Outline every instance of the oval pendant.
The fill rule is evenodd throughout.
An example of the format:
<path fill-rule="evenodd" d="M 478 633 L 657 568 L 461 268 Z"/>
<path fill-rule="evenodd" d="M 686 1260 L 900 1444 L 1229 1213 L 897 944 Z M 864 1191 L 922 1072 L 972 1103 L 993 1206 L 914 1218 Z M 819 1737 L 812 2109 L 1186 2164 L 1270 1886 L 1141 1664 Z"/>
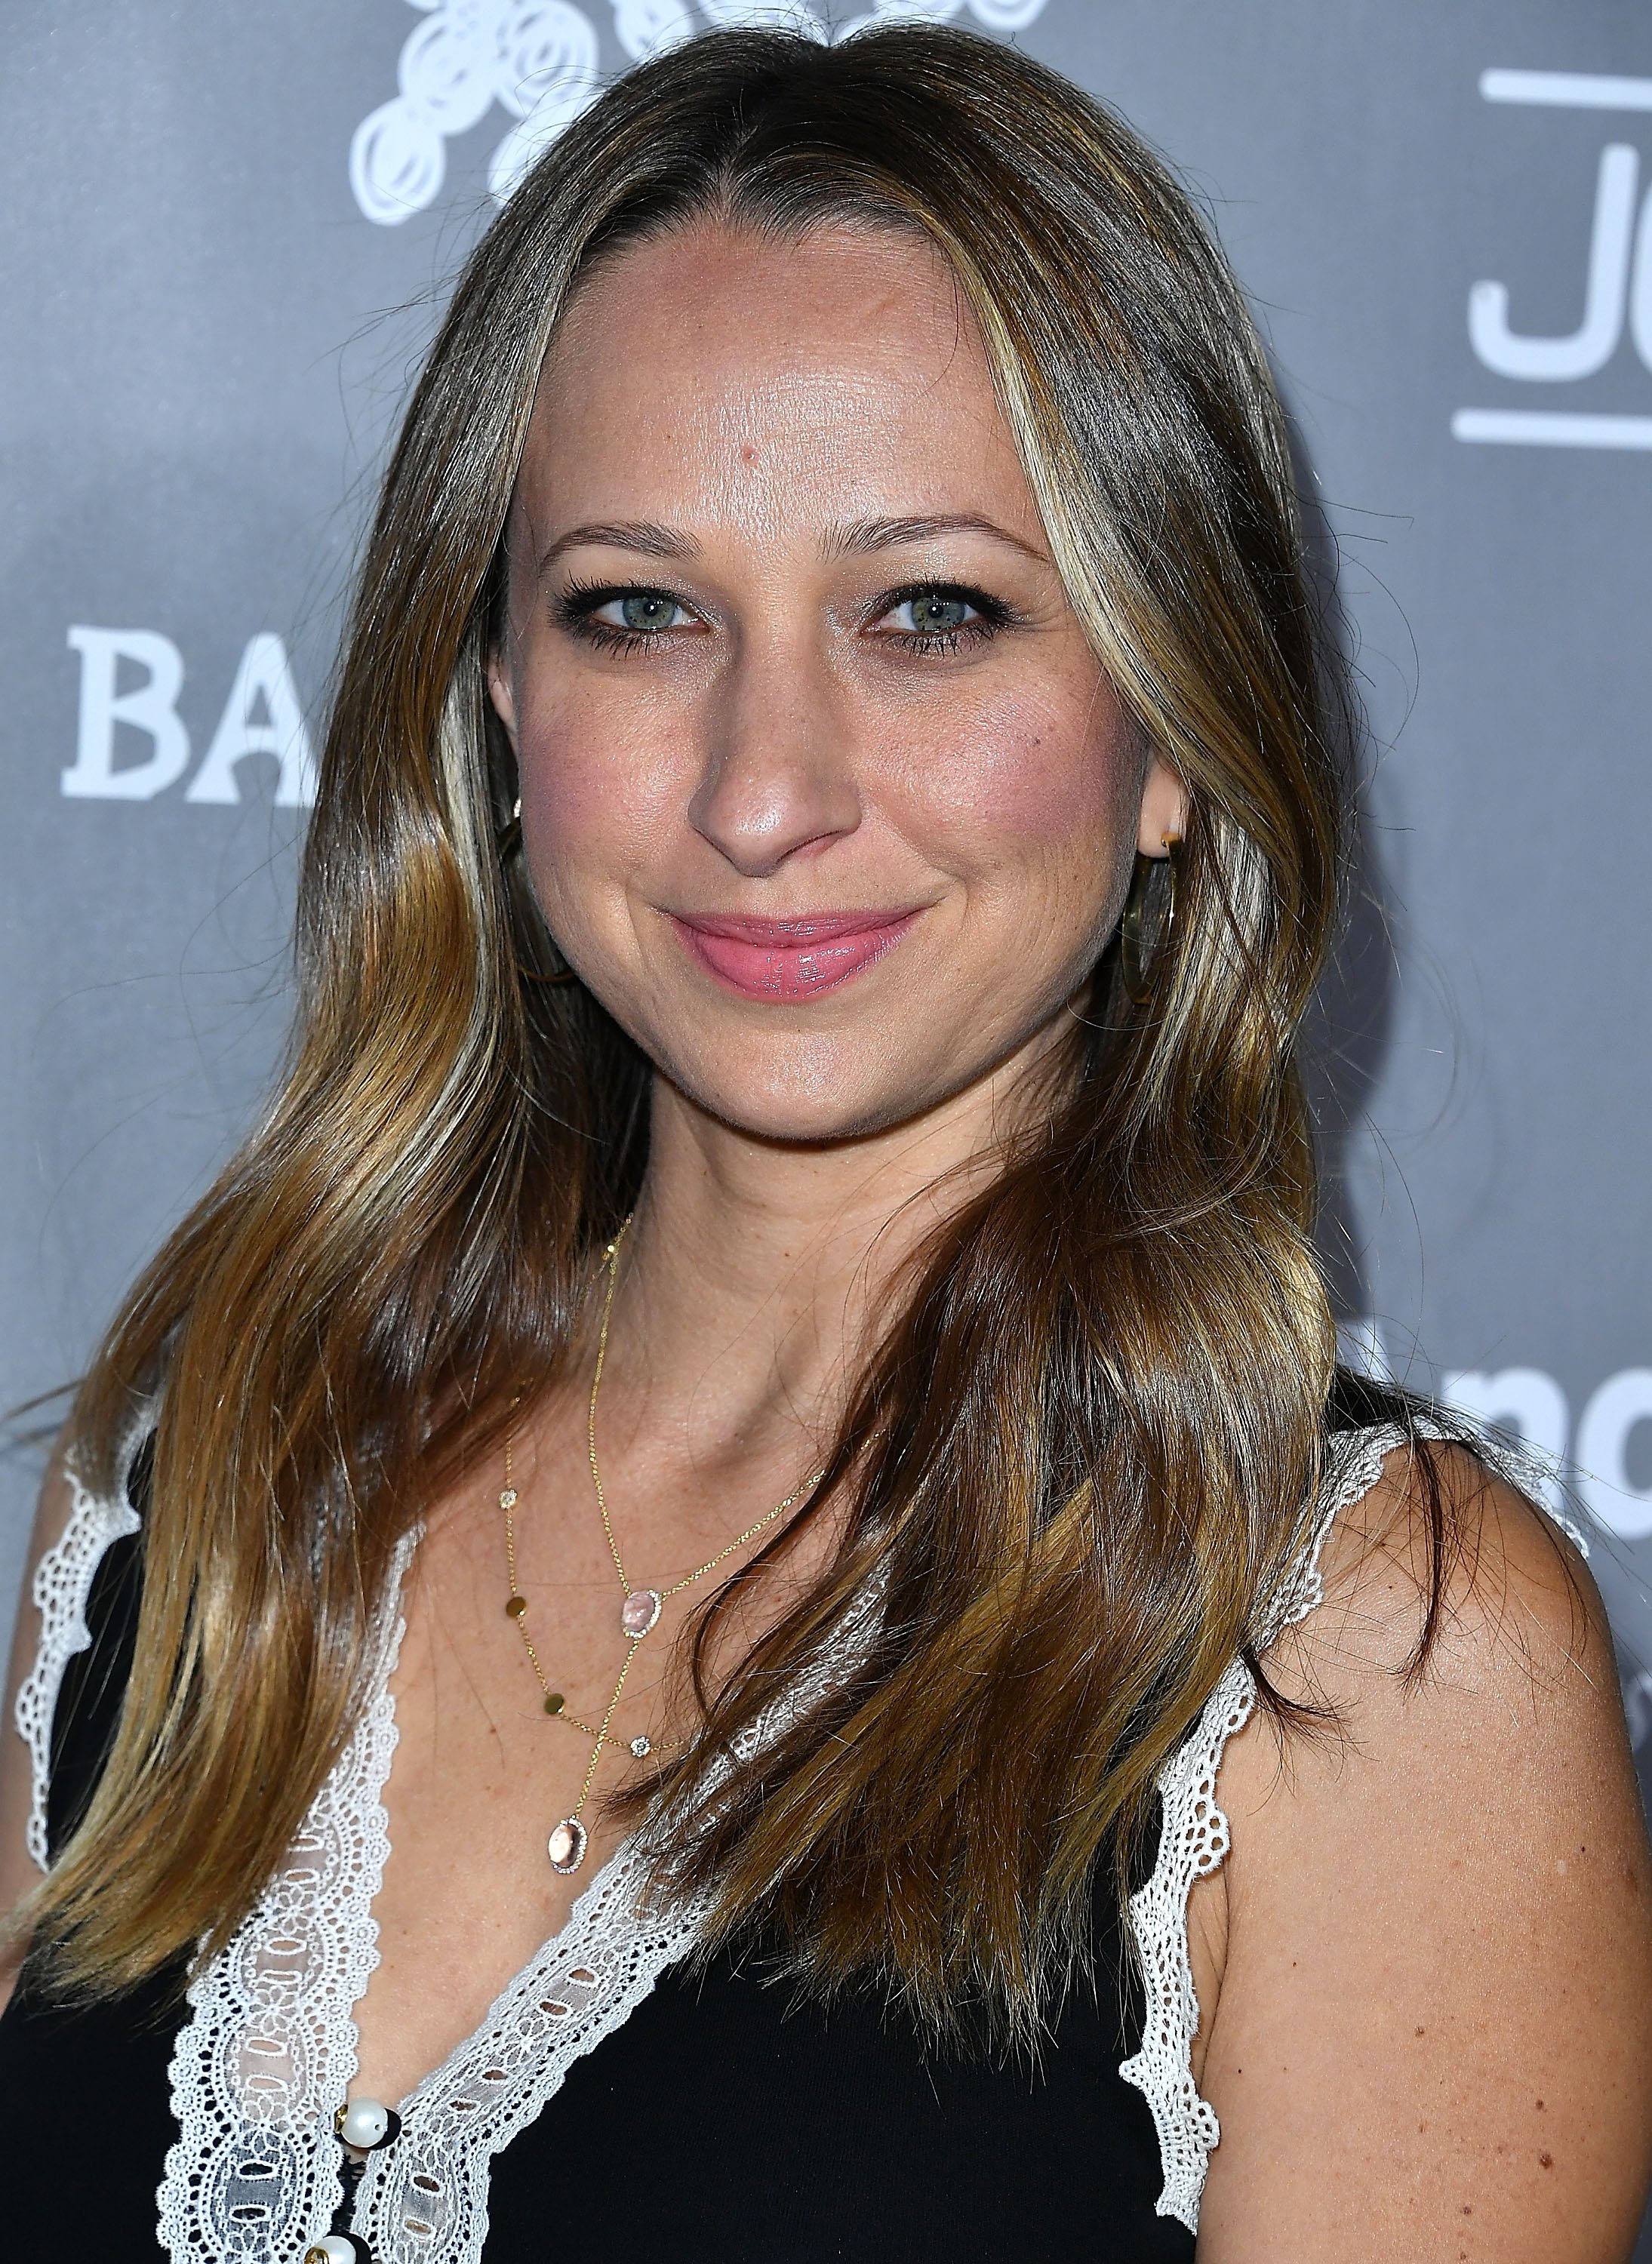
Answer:
<path fill-rule="evenodd" d="M 577 1818 L 569 1817 L 560 1821 L 553 1829 L 547 1843 L 547 1851 L 552 1868 L 561 1874 L 569 1874 L 577 1870 L 583 1860 L 587 1845 L 586 1829 Z"/>
<path fill-rule="evenodd" d="M 641 1640 L 657 1622 L 663 1607 L 660 1594 L 651 1589 L 641 1589 L 626 1595 L 620 1614 L 622 1630 L 633 1642 Z"/>

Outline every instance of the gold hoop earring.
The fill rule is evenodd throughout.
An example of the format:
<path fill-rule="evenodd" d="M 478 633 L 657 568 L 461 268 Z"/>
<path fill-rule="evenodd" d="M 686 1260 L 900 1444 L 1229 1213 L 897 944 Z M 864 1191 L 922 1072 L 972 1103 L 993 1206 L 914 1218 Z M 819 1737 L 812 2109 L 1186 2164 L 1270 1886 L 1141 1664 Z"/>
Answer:
<path fill-rule="evenodd" d="M 1130 886 L 1119 922 L 1119 946 L 1120 976 L 1127 996 L 1134 1005 L 1143 1005 L 1151 998 L 1156 972 L 1174 929 L 1177 907 L 1177 865 L 1182 837 L 1165 834 L 1161 840 L 1167 855 L 1160 860 L 1138 852 Z M 1151 966 L 1144 964 L 1142 950 L 1148 893 L 1160 864 L 1167 867 L 1169 893 L 1158 930 Z"/>
<path fill-rule="evenodd" d="M 503 868 L 520 849 L 522 842 L 521 803 L 519 795 L 514 803 L 510 819 L 496 838 L 496 851 Z M 576 983 L 579 978 L 573 969 L 566 967 L 556 972 L 542 972 L 528 968 L 518 958 L 515 962 L 518 974 L 524 981 L 547 986 L 560 986 Z"/>

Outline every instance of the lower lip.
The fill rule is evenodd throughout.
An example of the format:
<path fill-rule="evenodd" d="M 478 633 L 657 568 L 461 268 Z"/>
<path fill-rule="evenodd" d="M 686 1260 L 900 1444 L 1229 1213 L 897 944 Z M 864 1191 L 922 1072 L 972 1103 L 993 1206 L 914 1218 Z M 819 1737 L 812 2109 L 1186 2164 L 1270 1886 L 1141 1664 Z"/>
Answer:
<path fill-rule="evenodd" d="M 726 987 L 746 998 L 773 1003 L 797 1003 L 837 988 L 880 960 L 907 932 L 918 916 L 915 911 L 887 923 L 839 935 L 777 943 L 712 933 L 676 918 L 672 923 L 692 956 Z"/>

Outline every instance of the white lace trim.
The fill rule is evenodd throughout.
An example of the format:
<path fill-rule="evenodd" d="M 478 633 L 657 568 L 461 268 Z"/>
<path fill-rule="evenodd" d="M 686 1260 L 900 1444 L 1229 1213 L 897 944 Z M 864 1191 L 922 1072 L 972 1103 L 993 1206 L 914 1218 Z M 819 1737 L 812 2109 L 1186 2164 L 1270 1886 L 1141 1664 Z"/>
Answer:
<path fill-rule="evenodd" d="M 1217 1869 L 1230 1849 L 1230 1826 L 1215 1797 L 1218 1772 L 1228 1742 L 1250 1719 L 1258 1693 L 1252 1672 L 1242 1658 L 1229 1665 L 1207 1702 L 1193 1732 L 1161 1774 L 1162 1835 L 1153 1874 L 1129 1901 L 1146 2000 L 1141 2048 L 1119 2071 L 1144 2094 L 1157 2131 L 1163 2181 L 1156 2213 L 1174 2217 L 1196 2234 L 1208 2159 L 1221 2136 L 1216 2113 L 1199 2093 L 1192 2072 L 1191 2051 L 1200 2019 L 1187 1942 L 1188 1902 L 1195 1880 Z M 1316 1506 L 1313 1527 L 1293 1575 L 1257 1645 L 1260 1651 L 1322 1602 L 1322 1550 L 1337 1518 L 1377 1484 L 1386 1455 L 1406 1440 L 1397 1425 L 1341 1433 L 1332 1468 Z"/>
<path fill-rule="evenodd" d="M 14 1702 L 14 1723 L 30 1752 L 32 1780 L 31 1803 L 25 1830 L 27 1852 L 43 1872 L 48 1865 L 47 1809 L 54 1717 L 69 1659 L 91 1647 L 91 1636 L 85 1615 L 91 1586 L 101 1561 L 112 1542 L 138 1532 L 141 1520 L 126 1499 L 125 1483 L 132 1453 L 147 1424 L 147 1417 L 116 1459 L 121 1482 L 112 1497 L 96 1496 L 85 1487 L 71 1457 L 64 1464 L 72 1502 L 68 1522 L 59 1540 L 40 1558 L 30 1591 L 41 1621 L 41 1636 L 34 1663 Z"/>
<path fill-rule="evenodd" d="M 565 1926 L 498 1997 L 487 2019 L 402 2104 L 403 2128 L 395 2145 L 369 2158 L 351 2224 L 378 2264 L 479 2264 L 488 2232 L 491 2159 L 545 2108 L 574 2064 L 622 2025 L 667 1970 L 692 1949 L 706 1914 L 705 1900 L 657 1905 L 650 1898 L 651 1850 L 645 1827 L 622 1843 L 579 1898 Z M 873 1582 L 840 1631 L 827 1658 L 765 1708 L 735 1743 L 735 1758 L 748 1757 L 808 1705 L 854 1654 L 876 1615 L 882 1584 Z"/>
<path fill-rule="evenodd" d="M 234 2264 L 298 2254 L 329 2228 L 342 2192 L 332 2115 L 356 2070 L 355 2008 L 379 1960 L 373 1905 L 389 1847 L 382 1796 L 398 1737 L 388 1685 L 401 1642 L 400 1588 L 418 1535 L 398 1551 L 362 1723 L 308 1815 L 286 1861 L 232 1942 L 196 1977 L 172 2058 L 172 2100 L 179 2127 L 160 2190 L 160 2239 L 177 2264 Z M 634 1835 L 592 1878 L 563 1928 L 502 1992 L 482 2026 L 406 2101 L 398 2144 L 368 2159 L 353 2224 L 380 2264 L 478 2264 L 487 2233 L 490 2159 L 544 2108 L 573 2064 L 614 2031 L 697 1940 L 704 1905 L 649 1906 L 648 1850 Z M 1156 2210 L 1197 2231 L 1199 2198 L 1220 2126 L 1190 2072 L 1199 2014 L 1188 1954 L 1187 1912 L 1192 1882 L 1221 1866 L 1231 1837 L 1214 1791 L 1224 1750 L 1254 1710 L 1257 1686 L 1243 1659 L 1225 1672 L 1190 1738 L 1162 1774 L 1163 1828 L 1154 1873 L 1130 1902 L 1147 2001 L 1141 2049 L 1119 2072 L 1144 2093 L 1157 2130 L 1164 2182 Z M 33 1762 L 28 1848 L 43 1868 L 52 1720 L 68 1658 L 90 1646 L 85 1603 L 105 1549 L 141 1524 L 124 1498 L 91 1495 L 70 1467 L 71 1513 L 64 1535 L 40 1562 L 32 1587 L 44 1631 L 35 1665 L 18 1693 L 15 1716 Z M 1257 1645 L 1261 1650 L 1323 1600 L 1320 1556 L 1337 1517 L 1369 1491 L 1406 1433 L 1390 1426 L 1342 1433 L 1296 1571 Z M 815 1678 L 772 1706 L 750 1735 L 754 1745 L 814 1693 Z M 1531 1473 L 1490 1454 L 1526 1491 Z M 846 1644 L 869 1622 L 876 1600 L 870 1594 Z"/>
<path fill-rule="evenodd" d="M 169 2153 L 161 2193 L 160 2239 L 177 2264 L 227 2264 L 295 2255 L 329 2230 L 343 2191 L 332 2121 L 357 2066 L 355 2008 L 379 1960 L 373 1905 L 389 1847 L 382 1794 L 397 1739 L 389 1682 L 402 1635 L 399 1619 L 385 1647 L 362 1727 L 309 1811 L 291 1857 L 232 1942 L 204 1969 L 188 1992 L 194 2015 L 175 2044 L 171 2093 L 182 2135 Z M 502 1992 L 483 2023 L 402 2103 L 402 2130 L 395 2145 L 370 2157 L 358 2188 L 351 2227 L 380 2264 L 477 2264 L 487 2233 L 490 2159 L 540 2112 L 575 2062 L 621 2025 L 665 1970 L 691 1949 L 704 1916 L 703 1903 L 656 1911 L 648 1901 L 649 1850 L 641 1832 L 626 1840 L 592 1879 L 562 1929 Z M 870 1589 L 827 1663 L 764 1709 L 738 1745 L 748 1753 L 813 1695 L 870 1623 L 877 1597 Z M 402 1543 L 389 1612 L 417 1539 Z"/>
<path fill-rule="evenodd" d="M 403 2104 L 403 2129 L 395 2144 L 370 2158 L 351 2224 L 379 2264 L 477 2264 L 488 2231 L 491 2159 L 542 2111 L 574 2063 L 621 2026 L 665 1970 L 692 1948 L 705 1912 L 700 1903 L 654 1912 L 648 1905 L 648 1854 L 634 1837 L 622 1845 L 581 1896 L 564 1927 L 501 1994 L 482 2026 Z"/>
<path fill-rule="evenodd" d="M 285 1861 L 233 1940 L 203 1968 L 187 1992 L 192 2014 L 178 2033 L 171 2064 L 171 2101 L 181 2134 L 168 2152 L 159 2196 L 159 2241 L 173 2258 L 217 2264 L 296 2257 L 329 2229 L 342 2196 L 341 2155 L 331 2122 L 357 2065 L 355 2006 L 380 1959 L 372 1912 L 390 1847 L 382 1794 L 398 1737 L 388 1683 L 401 1643 L 400 1587 L 417 1533 L 401 1542 L 380 1622 L 378 1661 L 360 1724 L 312 1805 Z"/>
<path fill-rule="evenodd" d="M 567 1924 L 497 1998 L 485 2022 L 402 2103 L 402 2130 L 395 2145 L 371 2157 L 359 2191 L 351 2229 L 366 2242 L 376 2264 L 479 2264 L 488 2231 L 491 2159 L 544 2109 L 573 2064 L 622 2025 L 668 1969 L 693 1948 L 707 1908 L 704 1899 L 659 1905 L 650 1898 L 651 1847 L 644 1828 L 623 1842 L 576 1901 Z M 881 1587 L 874 1582 L 839 1632 L 828 1658 L 765 1708 L 735 1743 L 735 1758 L 748 1757 L 816 1696 L 832 1673 L 841 1673 L 873 1619 Z"/>

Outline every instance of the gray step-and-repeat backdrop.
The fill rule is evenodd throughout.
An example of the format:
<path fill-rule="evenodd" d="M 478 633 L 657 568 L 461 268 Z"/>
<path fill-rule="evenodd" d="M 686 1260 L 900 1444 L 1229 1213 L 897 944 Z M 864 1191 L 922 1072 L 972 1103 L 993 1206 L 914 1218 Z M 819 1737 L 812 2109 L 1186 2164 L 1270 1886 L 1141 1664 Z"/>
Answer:
<path fill-rule="evenodd" d="M 1205 199 L 1260 310 L 1294 418 L 1323 560 L 1337 563 L 1372 739 L 1362 835 L 1363 895 L 1319 1033 L 1331 1188 L 1326 1235 L 1351 1349 L 1521 1433 L 1557 1456 L 1604 1531 L 1595 1556 L 1622 1636 L 1636 1734 L 1652 1731 L 1652 1344 L 1644 1128 L 1652 1100 L 1646 723 L 1652 679 L 1642 553 L 1652 471 L 1652 18 L 1636 0 L 1394 0 L 1381 7 L 1255 0 L 939 0 L 929 9 L 1014 39 L 1119 106 Z M 447 279 L 524 164 L 605 79 L 658 41 L 774 12 L 744 0 L 12 0 L 0 99 L 5 512 L 0 846 L 6 953 L 0 1145 L 0 1405 L 51 1390 L 77 1371 L 121 1288 L 246 1123 L 279 1048 L 286 1005 L 286 922 L 340 596 L 388 431 Z M 18 1576 L 40 1449 L 26 1421 L 11 1425 L 0 1463 L 0 1604 Z"/>

